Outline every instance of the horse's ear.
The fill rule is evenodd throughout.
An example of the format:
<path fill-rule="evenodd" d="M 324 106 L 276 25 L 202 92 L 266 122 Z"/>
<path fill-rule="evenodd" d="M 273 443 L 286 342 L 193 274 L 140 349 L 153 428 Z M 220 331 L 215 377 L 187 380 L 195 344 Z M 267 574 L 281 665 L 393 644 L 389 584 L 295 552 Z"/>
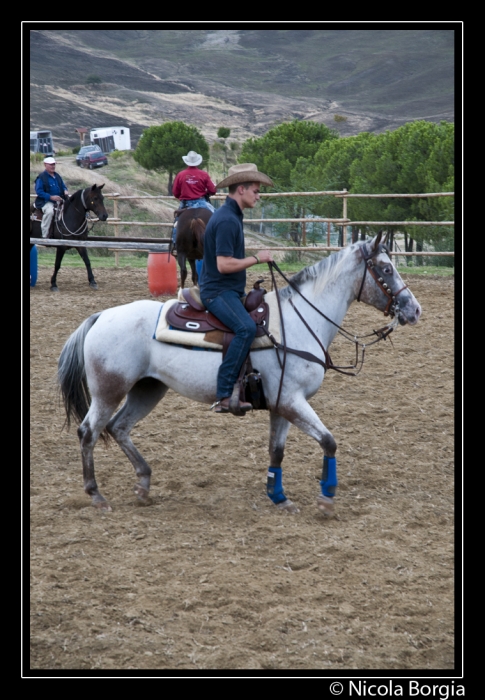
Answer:
<path fill-rule="evenodd" d="M 383 231 L 381 229 L 372 241 L 370 242 L 370 246 L 374 253 L 378 250 L 378 247 L 381 241 Z"/>
<path fill-rule="evenodd" d="M 105 183 L 104 183 L 100 186 L 99 187 L 100 191 L 105 185 Z"/>

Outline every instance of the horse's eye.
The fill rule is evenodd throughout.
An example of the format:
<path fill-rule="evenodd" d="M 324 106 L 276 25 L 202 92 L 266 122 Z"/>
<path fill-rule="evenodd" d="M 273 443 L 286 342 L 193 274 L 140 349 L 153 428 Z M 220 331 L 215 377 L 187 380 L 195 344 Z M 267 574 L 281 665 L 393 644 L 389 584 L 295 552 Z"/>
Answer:
<path fill-rule="evenodd" d="M 390 265 L 386 265 L 383 269 L 383 273 L 387 275 L 392 275 L 393 273 L 393 267 Z"/>

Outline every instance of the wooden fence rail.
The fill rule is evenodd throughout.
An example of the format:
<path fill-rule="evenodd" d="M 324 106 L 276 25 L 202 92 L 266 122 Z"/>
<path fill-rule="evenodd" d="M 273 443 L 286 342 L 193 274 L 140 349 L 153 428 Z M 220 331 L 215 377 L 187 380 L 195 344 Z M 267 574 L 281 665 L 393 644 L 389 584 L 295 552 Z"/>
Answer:
<path fill-rule="evenodd" d="M 168 252 L 169 248 L 169 239 L 152 239 L 153 243 L 147 243 L 147 238 L 137 243 L 132 239 L 129 241 L 119 239 L 115 241 L 110 237 L 105 237 L 102 241 L 98 240 L 93 240 L 90 236 L 90 240 L 82 240 L 71 243 L 65 240 L 31 238 L 30 243 L 39 246 L 52 247 L 61 246 L 72 247 L 103 248 L 117 250 L 129 250 L 151 252 Z M 270 250 L 273 251 L 298 251 L 310 253 L 319 252 L 339 251 L 343 248 L 336 246 L 268 246 L 264 247 L 247 243 L 245 246 L 248 251 Z M 454 252 L 410 252 L 392 251 L 389 256 L 454 256 Z"/>
<path fill-rule="evenodd" d="M 279 197 L 321 196 L 330 195 L 343 199 L 343 218 L 314 217 L 288 218 L 247 218 L 245 224 L 267 223 L 295 223 L 308 224 L 319 223 L 336 224 L 342 226 L 344 247 L 347 241 L 347 227 L 360 225 L 385 226 L 454 226 L 454 221 L 353 221 L 347 217 L 347 199 L 352 198 L 420 198 L 454 196 L 454 192 L 399 194 L 350 194 L 345 190 L 333 191 L 261 193 L 261 198 L 269 199 Z M 120 250 L 136 250 L 150 252 L 167 252 L 170 238 L 136 239 L 130 239 L 116 236 L 119 226 L 165 227 L 171 229 L 174 222 L 155 222 L 123 221 L 118 216 L 118 201 L 123 200 L 169 200 L 177 202 L 175 197 L 168 195 L 123 195 L 115 192 L 105 194 L 103 198 L 112 200 L 114 205 L 114 217 L 109 217 L 104 223 L 115 227 L 115 237 L 90 237 L 88 241 L 77 241 L 72 243 L 50 239 L 30 239 L 31 243 L 42 246 L 57 246 L 105 248 Z M 324 246 L 292 246 L 278 247 L 267 245 L 273 250 L 285 250 L 315 252 L 340 250 L 340 247 Z M 454 256 L 454 252 L 432 252 L 424 251 L 408 252 L 392 251 L 392 255 L 401 256 Z M 254 246 L 248 243 L 246 249 L 255 251 L 265 249 L 262 247 Z M 221 194 L 210 197 L 216 200 L 225 200 L 227 195 Z M 89 222 L 96 223 L 100 219 L 92 218 Z M 118 253 L 116 253 L 116 264 L 118 264 Z M 36 194 L 31 194 L 30 198 L 35 198 Z"/>

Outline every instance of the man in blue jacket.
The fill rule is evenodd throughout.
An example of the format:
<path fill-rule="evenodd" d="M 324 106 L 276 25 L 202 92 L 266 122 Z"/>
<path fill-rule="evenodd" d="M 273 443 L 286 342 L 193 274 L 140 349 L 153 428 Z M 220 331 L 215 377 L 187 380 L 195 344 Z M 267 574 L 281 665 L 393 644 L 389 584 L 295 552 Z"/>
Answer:
<path fill-rule="evenodd" d="M 219 368 L 217 379 L 217 404 L 214 410 L 219 413 L 236 412 L 230 409 L 229 402 L 241 368 L 256 334 L 256 325 L 243 305 L 246 283 L 246 269 L 256 264 L 273 261 L 270 251 L 260 251 L 258 255 L 245 256 L 243 221 L 243 209 L 253 208 L 260 199 L 260 184 L 273 186 L 271 179 L 266 175 L 258 171 L 255 164 L 246 163 L 231 167 L 228 172 L 228 177 L 217 185 L 217 190 L 228 187 L 229 193 L 223 206 L 216 211 L 208 222 L 204 236 L 204 251 L 203 264 L 199 279 L 200 297 L 206 308 L 232 330 L 235 335 Z M 240 401 L 237 410 L 237 416 L 253 407 L 250 403 Z"/>
<path fill-rule="evenodd" d="M 64 200 L 68 197 L 68 189 L 60 175 L 55 171 L 56 165 L 56 160 L 52 157 L 46 157 L 44 160 L 45 172 L 39 174 L 35 182 L 35 191 L 37 195 L 35 202 L 35 207 L 43 210 L 43 216 L 41 224 L 42 233 L 42 237 L 47 238 L 54 213 L 54 202 L 58 202 Z"/>

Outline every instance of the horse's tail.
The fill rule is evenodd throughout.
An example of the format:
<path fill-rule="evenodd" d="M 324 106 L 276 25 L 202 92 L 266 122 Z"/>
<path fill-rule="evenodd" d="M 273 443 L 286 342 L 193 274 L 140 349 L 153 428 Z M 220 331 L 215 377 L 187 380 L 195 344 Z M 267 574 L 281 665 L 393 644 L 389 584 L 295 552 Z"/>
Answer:
<path fill-rule="evenodd" d="M 204 244 L 203 244 L 206 225 L 204 221 L 200 218 L 195 218 L 191 220 L 190 227 L 195 239 L 195 245 L 200 256 L 201 259 L 203 255 Z"/>
<path fill-rule="evenodd" d="M 78 425 L 82 422 L 88 412 L 91 401 L 85 372 L 84 343 L 87 334 L 99 317 L 101 312 L 98 312 L 87 318 L 71 335 L 66 342 L 61 352 L 58 362 L 58 369 L 57 376 L 59 392 L 62 398 L 66 415 L 64 426 L 69 430 L 72 418 Z"/>

